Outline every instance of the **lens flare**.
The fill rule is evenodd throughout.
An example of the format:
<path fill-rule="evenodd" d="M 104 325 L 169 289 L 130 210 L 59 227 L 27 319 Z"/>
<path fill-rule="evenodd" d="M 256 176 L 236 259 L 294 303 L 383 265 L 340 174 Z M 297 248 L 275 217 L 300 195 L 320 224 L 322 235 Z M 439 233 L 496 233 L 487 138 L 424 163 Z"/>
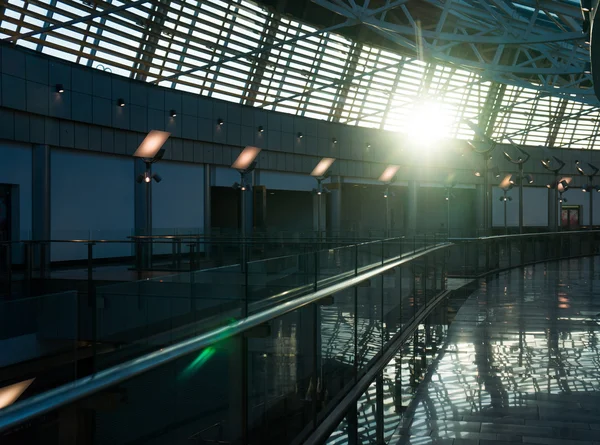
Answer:
<path fill-rule="evenodd" d="M 216 353 L 216 349 L 211 346 L 201 351 L 199 355 L 186 367 L 182 374 L 182 377 L 186 377 L 190 375 L 198 370 Z"/>
<path fill-rule="evenodd" d="M 452 110 L 445 104 L 439 102 L 429 101 L 424 101 L 415 105 L 408 117 L 406 131 L 412 143 L 419 147 L 425 147 L 430 146 L 444 138 L 449 137 L 452 120 Z"/>

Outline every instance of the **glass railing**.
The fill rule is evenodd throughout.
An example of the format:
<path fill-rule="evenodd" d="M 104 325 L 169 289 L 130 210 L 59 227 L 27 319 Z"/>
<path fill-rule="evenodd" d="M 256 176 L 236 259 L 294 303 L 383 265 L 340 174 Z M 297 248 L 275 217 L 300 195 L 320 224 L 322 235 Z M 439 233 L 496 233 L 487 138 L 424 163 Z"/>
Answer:
<path fill-rule="evenodd" d="M 304 437 L 309 444 L 386 443 L 402 422 L 417 392 L 419 384 L 443 339 L 449 324 L 447 318 L 449 314 L 446 305 L 441 305 L 414 327 L 413 335 L 400 344 L 395 352 L 373 364 L 371 375 L 366 375 L 360 379 L 338 406 L 313 432 Z M 452 246 L 445 250 L 448 260 L 444 263 L 445 271 L 450 277 L 465 278 L 476 278 L 505 269 L 524 266 L 535 263 L 594 255 L 600 252 L 600 231 L 581 231 L 474 238 L 451 238 Z M 420 305 L 419 293 L 415 291 L 416 306 Z M 425 335 L 420 334 L 425 329 Z"/>
<path fill-rule="evenodd" d="M 289 443 L 302 432 L 312 430 L 333 408 L 348 386 L 366 372 L 371 362 L 381 354 L 387 341 L 404 327 L 437 294 L 443 291 L 444 250 L 448 244 L 426 248 L 433 240 L 408 243 L 394 239 L 248 263 L 217 270 L 191 272 L 93 288 L 91 312 L 97 315 L 82 323 L 82 334 L 98 351 L 89 376 L 39 396 L 25 392 L 13 407 L 0 411 L 0 429 L 4 430 L 3 443 L 21 443 L 26 440 L 60 443 L 61 431 L 87 422 L 80 416 L 95 420 L 88 427 L 78 430 L 75 443 L 128 443 L 160 437 L 170 443 L 206 443 L 215 440 L 225 443 Z M 52 408 L 29 418 L 26 428 L 11 428 L 10 417 L 41 403 Z M 319 273 L 326 258 L 331 272 Z M 54 398 L 62 399 L 61 407 L 53 407 Z M 79 394 L 74 400 L 63 399 Z"/>
<path fill-rule="evenodd" d="M 84 361 L 78 359 L 75 374 L 57 372 L 52 382 L 59 387 L 45 393 L 37 385 L 38 377 L 54 368 L 47 366 L 13 406 L 0 410 L 1 443 L 60 443 L 64 434 L 75 434 L 72 443 L 172 443 L 288 444 L 311 435 L 319 443 L 335 439 L 334 433 L 357 434 L 359 426 L 354 413 L 369 412 L 376 374 L 385 381 L 384 370 L 393 365 L 391 355 L 404 367 L 402 352 L 392 350 L 401 338 L 405 345 L 444 298 L 448 276 L 475 277 L 506 268 L 541 261 L 595 254 L 600 246 L 600 232 L 589 231 L 441 241 L 436 237 L 402 238 L 340 246 L 211 268 L 98 285 L 93 260 L 74 297 L 78 321 L 64 325 L 77 326 L 76 355 L 83 349 L 90 350 Z M 382 414 L 388 426 L 379 427 L 386 432 L 395 420 Z M 386 410 L 385 406 L 374 410 L 375 419 Z M 20 334 L 10 325 L 8 336 Z M 421 373 L 427 358 L 418 365 Z"/>

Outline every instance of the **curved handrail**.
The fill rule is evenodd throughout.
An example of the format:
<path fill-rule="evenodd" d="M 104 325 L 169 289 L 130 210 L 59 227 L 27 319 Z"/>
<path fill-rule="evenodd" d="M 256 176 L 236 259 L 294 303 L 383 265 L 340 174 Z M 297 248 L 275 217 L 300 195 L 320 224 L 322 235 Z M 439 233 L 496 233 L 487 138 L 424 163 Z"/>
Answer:
<path fill-rule="evenodd" d="M 479 241 L 484 241 L 489 240 L 521 238 L 546 236 L 567 235 L 598 233 L 600 234 L 600 230 L 582 230 L 574 231 L 568 230 L 570 231 L 552 232 L 546 232 L 528 233 L 520 234 L 502 235 L 498 235 L 482 237 L 466 237 L 462 238 L 452 237 L 447 240 L 450 242 Z"/>
<path fill-rule="evenodd" d="M 128 361 L 95 374 L 61 386 L 13 405 L 0 411 L 0 432 L 8 429 L 58 408 L 86 397 L 143 373 L 200 350 L 226 338 L 240 334 L 250 329 L 331 295 L 355 286 L 362 282 L 396 267 L 443 249 L 448 248 L 454 244 L 444 242 L 417 253 L 392 261 L 328 287 L 251 315 L 243 319 L 179 343 Z"/>

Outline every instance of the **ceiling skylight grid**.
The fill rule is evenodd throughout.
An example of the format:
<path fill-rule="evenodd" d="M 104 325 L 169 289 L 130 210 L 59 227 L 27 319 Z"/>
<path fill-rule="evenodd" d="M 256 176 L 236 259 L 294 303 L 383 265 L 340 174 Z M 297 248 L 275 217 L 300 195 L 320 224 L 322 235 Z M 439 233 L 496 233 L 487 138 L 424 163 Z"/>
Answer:
<path fill-rule="evenodd" d="M 354 42 L 335 33 L 319 32 L 316 28 L 272 11 L 246 0 L 175 0 L 168 2 L 150 1 L 88 21 L 16 40 L 17 44 L 77 63 L 108 70 L 112 73 L 212 97 L 303 116 L 395 131 L 406 131 L 406 122 L 415 101 L 435 99 L 454 114 L 448 137 L 471 138 L 473 133 L 464 123 L 465 119 L 477 121 L 483 113 L 492 82 L 479 74 L 437 61 L 433 65 L 385 50 Z M 555 138 L 554 145 L 578 148 L 593 148 L 598 130 L 598 110 L 581 102 L 581 97 L 570 98 L 564 109 L 564 120 L 558 97 L 542 97 L 534 89 L 508 85 L 497 116 L 492 137 L 501 139 L 509 134 L 516 142 L 531 145 L 543 145 Z M 78 0 L 7 0 L 0 25 L 0 36 L 6 38 L 55 25 L 124 5 L 123 1 L 111 0 L 87 2 Z M 280 41 L 297 39 L 283 46 Z"/>

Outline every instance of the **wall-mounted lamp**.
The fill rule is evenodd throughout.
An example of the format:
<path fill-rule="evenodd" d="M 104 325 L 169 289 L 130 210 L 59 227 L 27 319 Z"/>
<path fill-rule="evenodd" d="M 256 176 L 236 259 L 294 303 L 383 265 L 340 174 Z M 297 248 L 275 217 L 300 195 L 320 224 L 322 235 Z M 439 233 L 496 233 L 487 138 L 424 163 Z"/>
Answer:
<path fill-rule="evenodd" d="M 242 192 L 247 190 L 247 186 L 245 184 L 241 184 L 237 182 L 235 182 L 232 187 L 233 189 L 242 191 Z"/>
<path fill-rule="evenodd" d="M 174 118 L 175 116 L 176 118 L 177 114 L 176 110 L 172 109 L 171 111 L 170 109 L 170 116 Z"/>
<path fill-rule="evenodd" d="M 496 166 L 492 168 L 492 172 L 495 178 L 499 178 L 501 175 L 500 171 L 498 166 Z"/>
<path fill-rule="evenodd" d="M 120 98 L 119 98 L 117 102 L 117 105 L 121 107 L 124 107 L 125 105 L 125 103 L 124 99 Z"/>
<path fill-rule="evenodd" d="M 338 142 L 336 138 L 332 138 L 332 142 L 333 144 L 337 144 L 337 142 Z"/>
<path fill-rule="evenodd" d="M 581 0 L 581 10 L 584 12 L 590 12 L 591 8 L 591 0 Z"/>
<path fill-rule="evenodd" d="M 151 173 L 147 171 L 146 173 L 141 174 L 136 178 L 136 182 L 139 183 L 145 182 L 146 183 L 150 183 L 153 178 L 157 184 L 158 183 L 162 181 L 162 177 L 155 173 Z"/>
<path fill-rule="evenodd" d="M 317 178 L 323 177 L 334 162 L 336 160 L 333 158 L 322 158 L 321 160 L 313 170 L 310 175 Z"/>
<path fill-rule="evenodd" d="M 261 126 L 258 126 L 257 130 L 259 133 L 263 133 L 264 132 L 264 128 L 261 124 Z"/>
<path fill-rule="evenodd" d="M 366 146 L 367 149 L 370 149 L 371 148 L 371 144 L 369 143 L 367 143 Z"/>
<path fill-rule="evenodd" d="M 217 120 L 217 124 L 220 126 L 224 125 L 224 121 L 220 118 L 218 119 Z"/>
<path fill-rule="evenodd" d="M 302 132 L 298 132 L 297 135 L 298 138 L 301 139 L 303 138 L 303 134 Z"/>
<path fill-rule="evenodd" d="M 63 84 L 56 84 L 56 92 L 59 93 L 63 93 L 64 91 L 64 89 Z"/>
<path fill-rule="evenodd" d="M 481 172 L 479 171 L 474 171 L 474 175 L 477 177 L 481 177 Z"/>
<path fill-rule="evenodd" d="M 591 72 L 591 64 L 590 62 L 586 62 L 584 63 L 583 72 L 585 74 L 590 74 Z"/>

